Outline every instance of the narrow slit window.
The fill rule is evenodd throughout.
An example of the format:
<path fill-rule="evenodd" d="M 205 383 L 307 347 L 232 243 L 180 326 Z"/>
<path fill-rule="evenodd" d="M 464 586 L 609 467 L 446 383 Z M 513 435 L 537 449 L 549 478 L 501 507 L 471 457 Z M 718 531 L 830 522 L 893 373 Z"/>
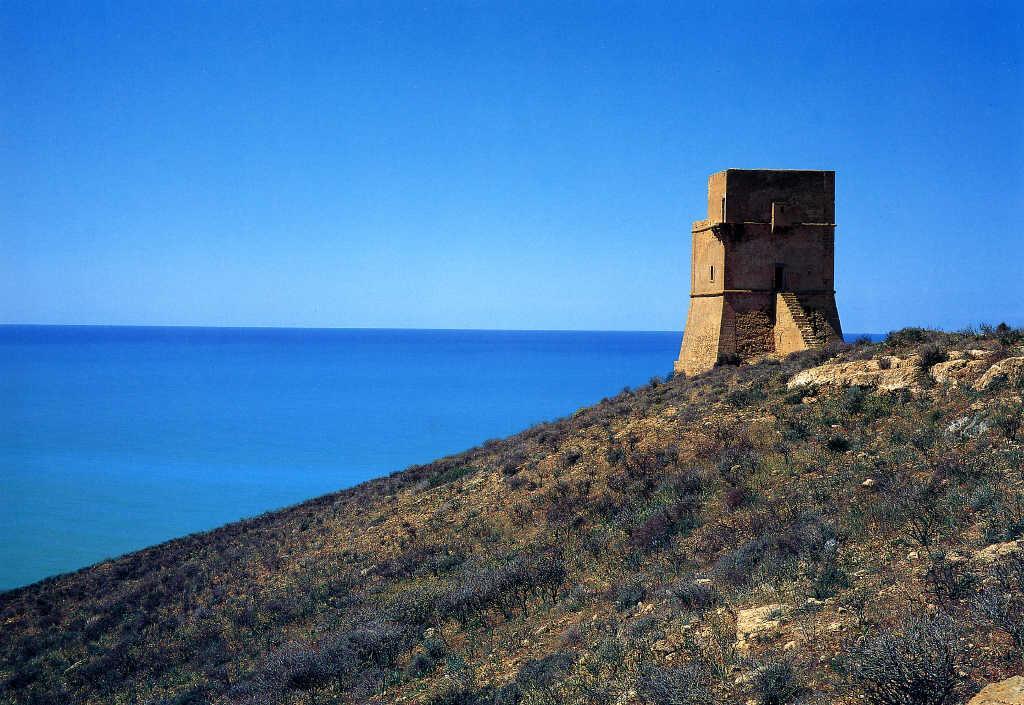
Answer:
<path fill-rule="evenodd" d="M 712 282 L 714 282 L 715 278 L 715 269 L 714 265 L 710 265 L 710 272 L 709 274 L 711 283 Z"/>
<path fill-rule="evenodd" d="M 724 222 L 726 221 L 726 198 L 722 196 L 721 203 L 721 221 Z"/>

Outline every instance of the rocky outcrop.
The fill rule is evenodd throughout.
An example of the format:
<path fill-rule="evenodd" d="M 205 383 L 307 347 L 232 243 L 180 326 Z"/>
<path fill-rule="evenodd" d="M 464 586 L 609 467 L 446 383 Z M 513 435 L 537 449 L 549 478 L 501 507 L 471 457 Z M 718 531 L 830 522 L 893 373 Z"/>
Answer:
<path fill-rule="evenodd" d="M 948 361 L 937 363 L 930 368 L 929 375 L 937 384 L 956 387 L 970 382 L 976 379 L 988 368 L 989 364 L 983 357 L 988 354 L 984 351 L 969 351 L 966 355 L 962 354 L 958 355 L 951 354 Z"/>
<path fill-rule="evenodd" d="M 904 358 L 893 356 L 839 363 L 827 363 L 798 373 L 787 383 L 789 388 L 821 386 L 856 386 L 876 388 L 885 391 L 904 389 L 917 390 L 930 377 L 936 384 L 952 386 L 973 385 L 974 390 L 985 391 L 1002 385 L 1019 386 L 1024 383 L 1024 357 L 1007 358 L 990 365 L 987 359 L 991 353 L 984 350 L 970 350 L 966 352 L 956 351 L 950 352 L 950 359 L 933 365 L 925 371 L 920 356 L 914 355 Z"/>
<path fill-rule="evenodd" d="M 769 604 L 764 606 L 741 610 L 737 613 L 736 636 L 735 648 L 741 654 L 747 654 L 752 644 L 769 642 L 778 637 L 780 628 L 791 610 L 787 605 L 779 604 Z"/>
<path fill-rule="evenodd" d="M 988 685 L 970 700 L 966 705 L 1024 705 L 1024 676 L 1015 676 L 1005 680 Z"/>
<path fill-rule="evenodd" d="M 1024 357 L 1011 357 L 995 362 L 974 385 L 974 389 L 978 391 L 985 391 L 991 388 L 1005 384 L 1011 386 L 1020 386 L 1024 380 Z"/>
<path fill-rule="evenodd" d="M 1006 556 L 1018 553 L 1022 550 L 1022 541 L 1016 540 L 1000 543 L 992 544 L 975 553 L 973 557 L 974 560 L 984 564 L 991 563 Z"/>
<path fill-rule="evenodd" d="M 846 387 L 853 386 L 872 387 L 887 391 L 919 387 L 924 375 L 918 355 L 903 359 L 893 356 L 884 358 L 838 363 L 829 363 L 803 371 L 794 376 L 786 385 L 791 389 L 800 387 L 829 385 Z"/>

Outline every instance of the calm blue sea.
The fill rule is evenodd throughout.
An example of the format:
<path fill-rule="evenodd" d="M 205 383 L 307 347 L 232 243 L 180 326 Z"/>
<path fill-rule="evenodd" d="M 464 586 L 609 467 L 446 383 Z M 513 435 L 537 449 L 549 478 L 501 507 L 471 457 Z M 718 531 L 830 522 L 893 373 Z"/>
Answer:
<path fill-rule="evenodd" d="M 682 336 L 678 333 L 258 329 L 0 326 L 0 589 L 11 588 L 177 536 L 281 507 L 521 430 L 532 423 L 557 417 L 670 370 Z"/>

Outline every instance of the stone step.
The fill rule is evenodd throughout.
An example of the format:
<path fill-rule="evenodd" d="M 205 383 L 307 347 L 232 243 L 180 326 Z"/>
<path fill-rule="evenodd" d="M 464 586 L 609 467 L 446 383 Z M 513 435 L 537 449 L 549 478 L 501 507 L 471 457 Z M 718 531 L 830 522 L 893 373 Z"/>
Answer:
<path fill-rule="evenodd" d="M 780 292 L 780 296 L 787 307 L 793 320 L 805 343 L 809 347 L 820 347 L 826 344 L 828 339 L 828 333 L 818 331 L 808 318 L 797 296 L 791 292 Z"/>

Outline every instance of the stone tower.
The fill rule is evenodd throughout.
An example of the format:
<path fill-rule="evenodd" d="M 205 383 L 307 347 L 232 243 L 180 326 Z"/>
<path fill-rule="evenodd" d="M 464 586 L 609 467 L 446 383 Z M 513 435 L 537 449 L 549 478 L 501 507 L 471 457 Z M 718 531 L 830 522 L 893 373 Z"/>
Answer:
<path fill-rule="evenodd" d="M 748 359 L 768 353 L 789 353 L 841 340 L 841 328 L 834 296 L 834 171 L 730 169 L 710 175 L 708 190 L 708 218 L 693 223 L 690 307 L 676 371 L 694 374 L 710 369 L 721 359 Z"/>

